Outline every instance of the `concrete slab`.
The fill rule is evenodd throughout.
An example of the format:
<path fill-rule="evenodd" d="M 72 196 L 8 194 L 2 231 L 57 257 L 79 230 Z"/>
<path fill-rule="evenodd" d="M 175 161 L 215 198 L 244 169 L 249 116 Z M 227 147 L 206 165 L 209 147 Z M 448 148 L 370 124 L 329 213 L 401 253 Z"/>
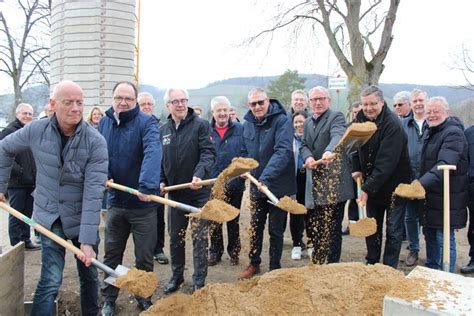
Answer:
<path fill-rule="evenodd" d="M 474 279 L 451 273 L 418 266 L 406 277 L 406 284 L 401 284 L 391 293 L 398 293 L 386 295 L 384 299 L 383 312 L 383 316 L 408 315 L 474 315 Z"/>
<path fill-rule="evenodd" d="M 22 242 L 5 251 L 0 256 L 0 282 L 3 286 L 0 287 L 0 315 L 24 315 L 24 308 L 23 304 L 24 298 L 24 243 Z"/>

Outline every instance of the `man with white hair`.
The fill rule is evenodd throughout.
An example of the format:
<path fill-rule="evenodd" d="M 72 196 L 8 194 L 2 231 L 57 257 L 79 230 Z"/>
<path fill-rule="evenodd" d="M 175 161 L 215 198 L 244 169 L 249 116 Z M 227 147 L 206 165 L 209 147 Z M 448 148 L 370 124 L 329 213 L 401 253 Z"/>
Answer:
<path fill-rule="evenodd" d="M 210 187 L 197 184 L 201 180 L 210 178 L 211 171 L 215 161 L 215 149 L 210 137 L 211 130 L 209 122 L 200 118 L 188 105 L 189 97 L 187 90 L 179 88 L 172 88 L 165 91 L 164 102 L 170 113 L 167 119 L 160 128 L 160 134 L 163 147 L 163 155 L 160 187 L 163 195 L 165 186 L 174 185 L 188 182 L 192 182 L 191 188 L 173 191 L 168 192 L 169 199 L 200 208 L 208 201 L 210 194 Z M 168 212 L 168 229 L 170 240 L 170 252 L 172 276 L 164 290 L 166 295 L 177 291 L 184 282 L 185 258 L 185 234 L 190 221 L 192 226 L 193 258 L 194 271 L 193 276 L 193 291 L 203 287 L 207 276 L 208 265 L 207 261 L 208 235 L 209 221 L 204 219 L 190 218 L 181 210 L 171 207 Z"/>
<path fill-rule="evenodd" d="M 234 157 L 239 157 L 241 154 L 243 126 L 240 123 L 232 121 L 229 116 L 231 104 L 227 97 L 223 96 L 216 96 L 211 101 L 211 109 L 212 113 L 211 128 L 211 136 L 215 146 L 217 154 L 211 177 L 215 178 L 229 165 Z M 227 222 L 228 244 L 227 249 L 230 259 L 230 265 L 238 265 L 241 246 L 239 232 L 239 215 L 235 219 Z M 222 224 L 214 222 L 211 226 L 210 233 L 210 237 L 211 243 L 209 253 L 208 265 L 212 266 L 220 262 L 224 251 Z M 226 184 L 225 191 L 225 201 L 240 210 L 244 188 L 245 189 L 244 181 L 240 179 L 236 179 Z"/>
<path fill-rule="evenodd" d="M 297 89 L 292 92 L 291 97 L 291 115 L 297 111 L 301 111 L 308 112 L 308 96 L 305 91 L 301 89 Z"/>
<path fill-rule="evenodd" d="M 443 222 L 443 171 L 436 169 L 440 165 L 455 165 L 457 169 L 450 172 L 450 187 L 449 191 L 450 201 L 450 272 L 454 272 L 456 257 L 456 247 L 454 230 L 464 228 L 467 221 L 468 183 L 468 147 L 462 123 L 457 118 L 449 116 L 449 105 L 444 97 L 433 97 L 426 103 L 426 118 L 429 128 L 422 147 L 420 171 L 421 176 L 419 180 L 426 191 L 426 196 L 422 216 L 423 228 L 426 244 L 426 267 L 442 270 Z"/>
<path fill-rule="evenodd" d="M 154 98 L 150 93 L 146 92 L 140 92 L 137 97 L 137 102 L 140 108 L 140 111 L 148 115 L 153 115 L 154 108 L 155 102 Z"/>
<path fill-rule="evenodd" d="M 34 191 L 36 175 L 36 169 L 34 159 L 30 149 L 16 155 L 8 185 L 8 192 L 9 202 L 11 206 L 28 217 L 31 217 L 33 210 L 33 199 L 32 192 Z M 9 231 L 10 244 L 13 246 L 22 241 L 24 242 L 26 250 L 39 250 L 41 247 L 30 240 L 30 226 L 22 221 L 9 214 Z M 15 132 L 31 122 L 33 118 L 33 108 L 30 104 L 24 103 L 20 103 L 16 109 L 16 117 L 0 134 L 0 140 L 4 138 L 8 135 Z"/>
<path fill-rule="evenodd" d="M 400 118 L 404 118 L 408 117 L 411 113 L 411 106 L 410 101 L 411 97 L 410 92 L 406 91 L 401 91 L 397 93 L 396 93 L 394 97 L 393 98 L 394 103 L 393 105 L 396 113 Z"/>

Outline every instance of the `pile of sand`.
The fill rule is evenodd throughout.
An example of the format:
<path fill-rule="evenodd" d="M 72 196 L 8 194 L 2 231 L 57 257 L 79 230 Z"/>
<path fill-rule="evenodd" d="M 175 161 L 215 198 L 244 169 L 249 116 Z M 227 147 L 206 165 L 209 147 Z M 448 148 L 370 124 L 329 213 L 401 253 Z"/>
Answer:
<path fill-rule="evenodd" d="M 177 294 L 158 301 L 147 311 L 140 314 L 143 315 L 283 315 L 381 315 L 384 295 L 404 279 L 404 274 L 390 267 L 378 264 L 373 266 L 360 263 L 345 263 L 341 264 L 314 265 L 298 268 L 275 270 L 260 277 L 233 284 L 211 284 L 191 295 Z"/>
<path fill-rule="evenodd" d="M 307 210 L 304 205 L 303 205 L 292 199 L 287 196 L 283 196 L 279 201 L 276 206 L 285 211 L 291 214 L 295 214 L 297 215 L 302 214 L 306 214 Z"/>
<path fill-rule="evenodd" d="M 406 184 L 402 183 L 397 186 L 394 192 L 394 194 L 404 198 L 413 199 L 424 199 L 426 194 L 426 191 L 418 180 L 414 180 L 411 184 Z"/>
<path fill-rule="evenodd" d="M 216 199 L 212 199 L 205 204 L 202 208 L 202 212 L 198 213 L 192 213 L 187 216 L 191 217 L 200 218 L 214 221 L 220 223 L 222 223 L 233 220 L 235 218 L 239 215 L 239 210 L 231 205 L 224 202 Z"/>
<path fill-rule="evenodd" d="M 157 275 L 153 272 L 148 272 L 134 268 L 132 268 L 123 276 L 117 278 L 114 284 L 118 287 L 126 290 L 138 296 L 147 298 L 153 294 L 156 289 L 158 284 L 158 280 Z"/>
<path fill-rule="evenodd" d="M 349 232 L 351 236 L 362 237 L 367 237 L 372 235 L 376 233 L 377 229 L 377 224 L 375 219 L 366 217 L 364 218 L 359 220 L 355 223 L 353 223 L 349 224 Z"/>

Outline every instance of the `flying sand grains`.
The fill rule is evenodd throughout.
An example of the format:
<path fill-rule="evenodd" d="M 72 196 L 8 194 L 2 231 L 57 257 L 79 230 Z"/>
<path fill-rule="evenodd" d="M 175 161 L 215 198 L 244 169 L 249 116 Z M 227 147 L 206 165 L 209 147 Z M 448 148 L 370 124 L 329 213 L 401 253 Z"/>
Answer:
<path fill-rule="evenodd" d="M 232 206 L 222 201 L 216 199 L 212 199 L 205 204 L 202 208 L 202 212 L 196 213 L 192 213 L 188 215 L 189 217 L 200 218 L 210 220 L 217 222 L 222 223 L 229 221 L 235 218 L 239 215 L 239 210 Z"/>
<path fill-rule="evenodd" d="M 154 272 L 148 272 L 134 268 L 131 268 L 125 275 L 118 277 L 114 283 L 118 287 L 124 289 L 138 296 L 146 298 L 151 296 L 157 288 L 158 282 L 158 278 Z"/>
<path fill-rule="evenodd" d="M 292 199 L 287 196 L 283 196 L 279 201 L 276 206 L 283 210 L 288 212 L 288 213 L 300 215 L 298 214 L 305 214 L 307 213 L 307 209 L 301 204 Z"/>
<path fill-rule="evenodd" d="M 349 229 L 350 235 L 358 237 L 365 237 L 370 236 L 376 233 L 377 229 L 377 224 L 375 219 L 366 217 L 362 219 L 361 219 L 355 223 L 351 224 L 349 224 Z"/>
<path fill-rule="evenodd" d="M 247 158 L 237 157 L 233 158 L 231 164 L 220 173 L 217 178 L 212 188 L 212 195 L 215 199 L 224 200 L 225 198 L 225 188 L 226 184 L 230 179 L 241 175 L 245 173 L 258 167 L 258 162 L 251 158 Z"/>
<path fill-rule="evenodd" d="M 401 183 L 398 185 L 394 192 L 394 194 L 404 198 L 413 199 L 424 199 L 426 194 L 426 191 L 418 180 L 414 180 L 411 184 L 407 184 Z"/>

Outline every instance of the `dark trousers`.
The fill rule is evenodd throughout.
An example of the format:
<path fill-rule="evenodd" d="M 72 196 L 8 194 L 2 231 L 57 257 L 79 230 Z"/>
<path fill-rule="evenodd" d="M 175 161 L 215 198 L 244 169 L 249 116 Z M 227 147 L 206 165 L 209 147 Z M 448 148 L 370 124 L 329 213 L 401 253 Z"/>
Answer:
<path fill-rule="evenodd" d="M 312 262 L 316 264 L 333 263 L 339 262 L 341 254 L 342 242 L 342 222 L 344 215 L 344 208 L 345 202 L 340 203 L 320 206 L 315 206 L 315 209 L 308 210 L 311 234 L 313 238 L 313 245 L 314 249 L 313 253 Z"/>
<path fill-rule="evenodd" d="M 165 237 L 165 224 L 164 217 L 165 209 L 164 205 L 160 204 L 159 204 L 157 208 L 157 240 L 154 252 L 156 254 L 162 253 L 163 252 Z"/>
<path fill-rule="evenodd" d="M 303 247 L 304 245 L 303 239 L 303 235 L 305 227 L 305 220 L 306 214 L 298 215 L 294 214 L 290 214 L 290 231 L 293 243 L 293 247 Z M 305 195 L 306 173 L 306 169 L 301 169 L 303 171 L 297 170 L 296 177 L 297 190 L 296 197 L 297 202 L 303 205 L 305 204 Z"/>
<path fill-rule="evenodd" d="M 240 215 L 235 218 L 227 223 L 228 241 L 227 252 L 231 258 L 238 258 L 240 253 L 241 247 L 239 227 L 239 221 Z M 215 222 L 211 222 L 210 227 L 210 239 L 211 243 L 210 247 L 209 256 L 218 259 L 222 257 L 224 250 L 224 245 L 222 228 L 222 224 Z M 242 200 L 243 192 L 232 192 L 226 196 L 226 201 L 231 205 L 240 210 Z"/>
<path fill-rule="evenodd" d="M 30 218 L 32 217 L 33 205 L 33 198 L 31 194 L 35 188 L 16 188 L 14 189 L 8 189 L 8 194 L 10 206 L 17 210 L 26 216 Z M 22 221 L 11 215 L 9 215 L 9 234 L 10 244 L 13 246 L 20 242 L 25 242 L 30 240 L 30 226 Z"/>
<path fill-rule="evenodd" d="M 135 209 L 111 207 L 108 209 L 105 226 L 104 264 L 114 269 L 120 264 L 122 264 L 124 253 L 129 236 L 131 232 L 134 241 L 135 261 L 135 268 L 149 272 L 153 271 L 154 264 L 153 259 L 153 251 L 156 244 L 156 207 L 139 209 Z M 104 297 L 104 301 L 114 302 L 118 295 L 119 289 L 109 284 L 104 282 L 102 293 Z M 108 274 L 103 277 L 107 278 Z"/>
<path fill-rule="evenodd" d="M 358 205 L 356 200 L 358 196 L 357 191 L 357 185 L 355 181 L 353 181 L 354 195 L 356 198 L 350 200 L 348 208 L 348 216 L 349 220 L 354 221 L 360 220 L 359 219 Z"/>
<path fill-rule="evenodd" d="M 32 316 L 39 316 L 54 315 L 54 302 L 62 283 L 65 260 L 65 248 L 46 236 L 41 236 L 41 243 L 42 247 L 41 256 L 41 273 L 34 297 L 33 301 Z M 76 264 L 79 276 L 80 284 L 80 293 L 81 315 L 94 316 L 98 314 L 99 310 L 98 301 L 98 292 L 99 284 L 97 267 L 93 266 L 87 267 L 80 261 L 76 259 Z M 61 222 L 58 218 L 53 224 L 50 231 L 63 239 L 67 239 L 64 233 Z M 80 244 L 77 237 L 71 240 L 74 245 L 79 248 Z M 97 244 L 92 247 L 97 255 L 98 253 Z"/>
<path fill-rule="evenodd" d="M 471 201 L 468 206 L 469 210 L 469 223 L 468 227 L 467 236 L 470 247 L 469 254 L 471 263 L 472 262 L 474 262 L 474 201 Z"/>
<path fill-rule="evenodd" d="M 371 202 L 370 196 L 367 203 L 367 216 L 375 218 L 377 225 L 377 232 L 370 236 L 366 237 L 367 254 L 366 259 L 368 264 L 374 264 L 380 262 L 383 230 L 385 212 L 387 212 L 386 219 L 386 239 L 383 258 L 383 264 L 388 265 L 396 269 L 398 264 L 402 241 L 403 230 L 404 226 L 405 210 L 403 199 L 395 198 L 393 207 L 386 204 L 382 204 L 372 201 Z"/>
<path fill-rule="evenodd" d="M 287 213 L 279 208 L 267 202 L 267 198 L 257 198 L 251 197 L 251 204 L 253 208 L 251 211 L 251 226 L 252 232 L 250 238 L 250 253 L 249 251 L 250 264 L 254 266 L 259 266 L 261 262 L 261 255 L 263 243 L 263 238 L 266 221 L 268 215 L 269 226 L 268 230 L 270 238 L 270 245 L 269 254 L 270 258 L 269 267 L 272 270 L 281 268 L 281 259 L 283 247 L 283 239 L 287 218 Z"/>
<path fill-rule="evenodd" d="M 207 263 L 208 243 L 208 235 L 209 221 L 196 218 L 189 219 L 184 211 L 170 207 L 168 214 L 168 229 L 170 241 L 170 253 L 172 273 L 172 278 L 178 280 L 183 278 L 185 267 L 185 248 L 186 232 L 190 221 L 191 223 L 191 229 L 193 245 L 193 285 L 200 287 L 204 286 L 207 275 L 208 267 Z M 179 202 L 197 207 L 202 207 L 207 201 L 207 199 L 199 199 L 201 200 L 186 201 L 180 200 Z M 170 199 L 177 201 L 179 200 L 170 195 Z"/>

